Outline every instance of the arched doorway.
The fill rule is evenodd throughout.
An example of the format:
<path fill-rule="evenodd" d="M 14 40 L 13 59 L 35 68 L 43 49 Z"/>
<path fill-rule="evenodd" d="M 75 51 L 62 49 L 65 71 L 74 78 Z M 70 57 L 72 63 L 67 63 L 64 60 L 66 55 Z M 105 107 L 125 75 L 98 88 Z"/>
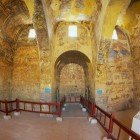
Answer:
<path fill-rule="evenodd" d="M 68 51 L 60 55 L 57 59 L 55 63 L 55 98 L 58 100 L 60 100 L 64 95 L 69 96 L 73 95 L 74 96 L 78 96 L 83 95 L 89 98 L 91 95 L 90 88 L 91 84 L 89 81 L 91 73 L 91 70 L 89 70 L 89 64 L 91 63 L 88 57 L 84 54 L 79 51 L 78 51 L 72 50 L 74 51 Z"/>

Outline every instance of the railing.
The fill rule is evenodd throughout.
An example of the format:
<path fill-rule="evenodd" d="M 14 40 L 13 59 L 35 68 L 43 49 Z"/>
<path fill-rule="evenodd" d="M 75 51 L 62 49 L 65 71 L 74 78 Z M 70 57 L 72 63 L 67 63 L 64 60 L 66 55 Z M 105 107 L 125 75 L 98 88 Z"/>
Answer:
<path fill-rule="evenodd" d="M 66 101 L 65 95 L 61 100 L 60 102 L 61 104 L 61 111 L 62 109 L 62 108 L 64 105 Z"/>
<path fill-rule="evenodd" d="M 91 101 L 85 98 L 81 97 L 80 98 L 80 103 L 86 108 L 88 112 L 91 117 L 95 117 L 93 116 L 94 114 L 92 109 L 95 107 L 93 107 L 94 105 Z"/>
<path fill-rule="evenodd" d="M 63 105 L 65 101 L 65 98 L 62 98 L 61 102 L 48 103 L 42 102 L 38 102 L 24 101 L 17 99 L 13 101 L 9 101 L 5 100 L 4 101 L 0 101 L 0 112 L 2 112 L 6 114 L 7 115 L 12 112 L 17 111 L 17 112 L 22 111 L 30 112 L 39 113 L 47 114 L 56 115 L 60 117 L 61 116 L 61 112 Z"/>
<path fill-rule="evenodd" d="M 125 126 L 114 117 L 114 114 L 110 114 L 105 111 L 90 101 L 82 97 L 81 97 L 80 101 L 82 105 L 86 108 L 90 115 L 91 116 L 95 118 L 96 118 L 99 123 L 104 129 L 107 133 L 107 137 L 112 139 L 113 140 L 120 140 L 120 139 L 124 140 L 124 137 L 130 138 L 132 140 L 140 140 L 140 135 L 137 134 L 133 131 Z M 123 130 L 123 134 L 122 132 Z"/>
<path fill-rule="evenodd" d="M 12 101 L 6 101 L 8 100 L 1 101 L 0 99 L 0 111 L 6 114 L 7 115 L 12 112 L 15 111 L 16 111 L 16 100 Z"/>
<path fill-rule="evenodd" d="M 67 103 L 80 103 L 80 96 L 64 96 L 66 104 Z"/>

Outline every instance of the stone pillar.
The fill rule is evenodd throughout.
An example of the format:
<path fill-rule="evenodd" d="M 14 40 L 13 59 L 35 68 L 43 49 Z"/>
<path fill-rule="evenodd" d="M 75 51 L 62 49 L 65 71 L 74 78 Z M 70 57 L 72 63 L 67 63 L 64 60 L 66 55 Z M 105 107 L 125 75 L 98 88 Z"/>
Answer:
<path fill-rule="evenodd" d="M 52 83 L 51 85 L 52 80 L 51 73 L 51 55 L 49 41 L 47 25 L 45 18 L 45 16 L 42 3 L 41 0 L 34 0 L 35 6 L 35 10 L 33 18 L 33 22 L 35 30 L 36 30 L 38 46 L 40 54 L 40 94 L 41 100 L 46 101 L 51 101 L 51 95 L 52 89 L 51 91 Z"/>
<path fill-rule="evenodd" d="M 95 83 L 95 102 L 101 107 L 105 109 L 107 108 L 107 97 L 108 97 L 106 93 L 107 89 L 106 85 L 107 79 L 107 61 L 109 50 L 111 44 L 111 40 L 105 39 L 104 38 L 101 42 L 100 46 L 98 50 L 97 61 L 96 68 Z"/>
<path fill-rule="evenodd" d="M 134 79 L 133 83 L 134 87 L 133 89 L 134 99 L 134 106 L 140 109 L 140 14 L 136 14 L 135 16 L 136 16 L 138 22 L 136 26 L 134 27 L 133 28 L 132 35 L 130 36 L 131 38 L 132 51 L 133 65 L 133 74 L 134 76 L 133 81 Z"/>

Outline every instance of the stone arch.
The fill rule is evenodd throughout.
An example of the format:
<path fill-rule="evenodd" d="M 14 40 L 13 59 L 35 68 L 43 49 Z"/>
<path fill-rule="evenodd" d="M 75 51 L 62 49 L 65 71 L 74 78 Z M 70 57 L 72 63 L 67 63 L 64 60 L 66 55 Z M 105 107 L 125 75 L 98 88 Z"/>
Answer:
<path fill-rule="evenodd" d="M 110 2 L 109 2 L 105 11 L 105 15 L 103 21 L 102 31 L 102 35 L 105 39 L 106 38 L 110 39 L 112 35 L 114 28 L 116 25 L 118 21 L 119 17 L 125 13 L 130 3 L 131 2 L 126 0 L 124 1 L 119 0 L 117 1 L 118 0 L 113 1 L 115 0 L 110 0 Z"/>
<path fill-rule="evenodd" d="M 52 56 L 55 62 L 58 57 L 62 54 L 67 51 L 73 51 L 71 50 L 79 51 L 83 53 L 90 58 L 90 61 L 92 61 L 92 42 L 90 32 L 88 28 L 89 27 L 87 27 L 81 23 L 71 22 L 59 22 L 55 27 L 53 33 L 54 31 L 53 35 L 52 46 L 53 53 L 52 51 Z M 75 38 L 70 38 L 68 35 L 68 29 L 69 25 L 76 25 L 78 28 L 78 37 L 74 39 Z"/>
<path fill-rule="evenodd" d="M 124 47 L 125 50 L 126 48 L 128 52 L 129 50 L 130 54 L 132 50 L 130 36 L 127 31 L 128 30 L 126 30 L 122 27 L 121 27 L 118 25 L 116 25 L 114 29 L 115 30 L 116 30 L 117 35 L 118 39 L 116 41 L 113 39 L 112 38 L 111 42 L 115 42 L 113 41 L 117 42 L 121 42 L 121 43 L 126 45 L 128 47 Z M 112 46 L 112 43 L 111 44 Z"/>
<path fill-rule="evenodd" d="M 60 76 L 61 72 L 64 68 L 70 64 L 71 65 L 76 64 L 78 69 L 79 69 L 79 65 L 83 70 L 85 83 L 85 88 L 90 88 L 92 83 L 91 84 L 90 79 L 92 74 L 91 70 L 92 71 L 90 66 L 91 62 L 89 58 L 83 53 L 79 51 L 71 50 L 73 51 L 69 51 L 65 52 L 59 56 L 55 62 L 54 69 L 54 87 L 55 93 L 58 91 L 56 90 L 60 88 Z M 84 94 L 86 89 L 83 90 L 85 91 L 81 94 Z M 88 95 L 91 96 L 93 95 Z M 81 69 L 80 71 L 82 71 Z M 91 92 L 90 94 L 92 94 Z M 56 97 L 56 93 L 55 95 Z M 75 72 L 74 73 L 75 75 Z"/>

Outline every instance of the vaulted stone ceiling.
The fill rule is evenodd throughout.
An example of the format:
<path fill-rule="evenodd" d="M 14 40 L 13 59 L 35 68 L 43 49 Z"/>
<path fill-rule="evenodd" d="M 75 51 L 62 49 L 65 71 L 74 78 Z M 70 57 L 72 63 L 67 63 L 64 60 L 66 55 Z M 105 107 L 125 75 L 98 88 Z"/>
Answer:
<path fill-rule="evenodd" d="M 85 0 L 87 1 L 81 0 L 60 0 L 62 1 L 58 0 L 52 0 L 52 2 L 50 4 L 50 10 L 52 10 L 54 17 L 57 21 L 63 21 L 61 20 L 68 21 L 73 21 L 71 22 L 78 21 L 91 20 L 92 16 L 93 17 L 95 10 L 97 10 L 97 5 L 95 0 L 91 1 L 92 0 Z M 90 9 L 89 7 L 90 4 Z"/>
<path fill-rule="evenodd" d="M 17 40 L 20 33 L 30 22 L 29 17 L 29 13 L 27 8 L 24 2 L 25 1 L 17 0 L 1 0 L 0 3 L 0 52 L 2 55 L 4 59 L 6 59 L 10 62 L 12 61 L 12 57 L 14 49 L 14 47 L 13 47 Z"/>
<path fill-rule="evenodd" d="M 46 5 L 44 9 L 46 9 L 46 13 L 45 11 L 47 21 L 49 21 L 49 23 L 47 23 L 50 36 L 53 34 L 53 29 L 60 24 L 58 23 L 61 22 L 95 22 L 97 20 L 98 14 L 98 13 L 101 9 L 102 5 L 100 0 L 81 0 L 51 0 L 53 1 L 47 0 L 41 0 L 44 1 L 44 6 L 46 2 Z M 89 7 L 90 5 L 90 9 Z"/>
<path fill-rule="evenodd" d="M 27 24 L 29 24 L 29 14 L 26 6 L 24 2 L 20 0 L 2 0 L 0 3 L 1 7 L 0 8 L 1 12 L 0 21 L 0 25 L 1 31 L 3 35 L 3 37 L 1 37 L 10 43 L 14 43 L 15 40 L 16 42 L 16 38 L 17 36 L 19 31 Z"/>
<path fill-rule="evenodd" d="M 103 35 L 104 38 L 110 38 L 116 25 L 118 25 L 126 29 L 131 33 L 133 27 L 137 24 L 138 19 L 135 15 L 140 13 L 140 0 L 85 0 L 42 0 L 43 5 L 46 18 L 46 22 L 48 29 L 50 37 L 54 30 L 60 21 L 67 22 L 81 22 L 85 21 L 88 22 L 92 22 L 95 30 L 93 31 L 96 39 L 98 43 Z M 12 61 L 12 56 L 15 49 L 15 45 L 20 33 L 24 30 L 29 28 L 33 22 L 32 20 L 35 10 L 34 4 L 35 0 L 1 0 L 0 3 L 0 51 L 1 55 L 9 61 Z"/>
<path fill-rule="evenodd" d="M 140 0 L 132 0 L 126 11 L 120 18 L 121 19 L 119 19 L 117 24 L 121 26 L 125 29 L 131 34 L 132 34 L 133 30 L 138 23 L 140 19 Z"/>

